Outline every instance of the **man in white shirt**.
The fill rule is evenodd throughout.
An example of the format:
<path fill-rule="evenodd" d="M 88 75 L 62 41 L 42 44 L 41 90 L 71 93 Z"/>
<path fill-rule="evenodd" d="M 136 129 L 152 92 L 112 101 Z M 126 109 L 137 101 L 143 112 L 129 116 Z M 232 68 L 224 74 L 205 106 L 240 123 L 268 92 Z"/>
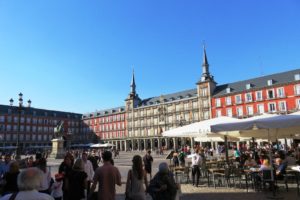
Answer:
<path fill-rule="evenodd" d="M 199 149 L 197 149 L 194 154 L 189 155 L 188 158 L 192 158 L 192 184 L 198 187 L 200 175 L 200 166 L 202 162 L 202 159 L 200 155 L 199 154 Z M 196 177 L 196 185 L 195 184 L 195 175 Z"/>
<path fill-rule="evenodd" d="M 91 161 L 87 159 L 88 157 L 87 153 L 85 152 L 82 153 L 82 158 L 84 165 L 84 171 L 86 172 L 87 176 L 87 195 L 89 195 L 91 183 L 93 179 L 94 173 L 93 165 L 92 165 Z"/>

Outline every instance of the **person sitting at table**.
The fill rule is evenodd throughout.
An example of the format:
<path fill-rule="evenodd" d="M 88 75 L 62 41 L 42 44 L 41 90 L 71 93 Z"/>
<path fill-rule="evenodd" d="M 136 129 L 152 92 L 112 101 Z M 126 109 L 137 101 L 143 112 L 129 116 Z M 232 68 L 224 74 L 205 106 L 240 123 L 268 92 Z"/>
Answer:
<path fill-rule="evenodd" d="M 276 179 L 279 180 L 283 180 L 284 176 L 282 175 L 286 174 L 286 170 L 287 166 L 286 163 L 283 162 L 281 158 L 276 158 L 275 163 L 276 167 L 277 165 L 276 172 Z"/>
<path fill-rule="evenodd" d="M 248 155 L 247 159 L 244 164 L 245 167 L 253 167 L 257 166 L 257 165 L 256 161 L 252 158 L 250 157 L 252 156 Z"/>
<path fill-rule="evenodd" d="M 298 164 L 296 162 L 296 160 L 291 151 L 288 151 L 285 158 L 283 162 L 287 164 L 289 166 Z"/>
<path fill-rule="evenodd" d="M 272 169 L 271 168 L 270 162 L 268 158 L 265 158 L 263 161 L 262 165 L 260 166 L 259 171 L 266 170 Z"/>

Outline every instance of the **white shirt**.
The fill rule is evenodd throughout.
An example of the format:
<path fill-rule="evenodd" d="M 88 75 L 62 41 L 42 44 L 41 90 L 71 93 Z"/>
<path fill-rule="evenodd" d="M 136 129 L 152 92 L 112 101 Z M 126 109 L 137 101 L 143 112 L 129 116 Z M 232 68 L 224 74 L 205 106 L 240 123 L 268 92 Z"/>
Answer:
<path fill-rule="evenodd" d="M 45 190 L 47 190 L 49 188 L 51 180 L 51 174 L 46 168 L 46 172 L 43 172 L 43 174 L 40 187 L 39 189 L 40 191 Z"/>
<path fill-rule="evenodd" d="M 51 188 L 52 189 L 51 196 L 55 198 L 62 197 L 63 195 L 62 187 L 63 183 L 63 181 L 58 181 L 60 182 L 54 182 Z"/>
<path fill-rule="evenodd" d="M 15 200 L 53 200 L 55 199 L 51 196 L 47 194 L 38 192 L 37 190 L 32 190 L 28 191 L 22 191 L 18 192 L 17 196 L 16 196 Z M 8 194 L 0 198 L 0 200 L 9 200 L 9 199 L 12 194 Z"/>
<path fill-rule="evenodd" d="M 89 181 L 93 180 L 94 172 L 93 166 L 90 160 L 85 161 L 87 162 L 82 161 L 84 162 L 84 171 L 86 172 L 87 176 L 87 180 Z"/>
<path fill-rule="evenodd" d="M 196 166 L 194 165 L 199 166 L 200 166 L 201 162 L 202 162 L 202 158 L 201 157 L 198 153 L 196 153 L 189 155 L 188 158 L 192 158 L 192 166 Z"/>

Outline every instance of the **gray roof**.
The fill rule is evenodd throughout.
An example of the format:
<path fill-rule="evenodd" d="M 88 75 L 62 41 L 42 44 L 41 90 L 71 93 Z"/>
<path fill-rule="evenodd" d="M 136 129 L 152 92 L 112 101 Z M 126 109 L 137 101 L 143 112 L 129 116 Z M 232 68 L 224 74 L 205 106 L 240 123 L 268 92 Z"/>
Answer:
<path fill-rule="evenodd" d="M 198 96 L 197 95 L 197 89 L 189 89 L 191 90 L 187 90 L 170 94 L 163 95 L 155 97 L 153 97 L 145 99 L 142 100 L 139 106 L 141 107 L 148 106 L 156 104 L 165 103 L 180 100 L 189 98 Z M 162 99 L 163 97 L 163 101 Z"/>
<path fill-rule="evenodd" d="M 123 112 L 125 112 L 125 106 L 121 106 L 119 107 L 113 108 L 97 111 L 89 113 L 84 114 L 83 117 L 84 118 L 91 118 L 99 116 L 103 116 L 108 115 L 115 114 Z"/>
<path fill-rule="evenodd" d="M 32 107 L 22 107 L 23 112 L 24 110 L 25 115 L 31 115 L 39 117 L 46 117 L 65 118 L 81 119 L 82 115 L 82 114 L 68 112 L 56 111 L 52 110 L 40 109 Z M 10 109 L 12 114 L 18 114 L 18 106 L 0 105 L 0 114 L 8 114 L 8 110 Z"/>
<path fill-rule="evenodd" d="M 300 74 L 300 69 L 296 69 L 290 71 L 279 73 L 274 74 L 246 80 L 232 83 L 225 84 L 217 86 L 215 90 L 214 89 L 213 97 L 217 97 L 225 95 L 228 95 L 226 88 L 230 88 L 230 93 L 239 93 L 244 91 L 247 90 L 246 87 L 247 84 L 251 84 L 251 88 L 248 90 L 255 90 L 260 89 L 266 87 L 268 87 L 268 81 L 272 79 L 273 83 L 272 85 L 274 88 L 274 85 L 279 85 L 288 83 L 295 82 L 295 76 L 296 74 Z"/>

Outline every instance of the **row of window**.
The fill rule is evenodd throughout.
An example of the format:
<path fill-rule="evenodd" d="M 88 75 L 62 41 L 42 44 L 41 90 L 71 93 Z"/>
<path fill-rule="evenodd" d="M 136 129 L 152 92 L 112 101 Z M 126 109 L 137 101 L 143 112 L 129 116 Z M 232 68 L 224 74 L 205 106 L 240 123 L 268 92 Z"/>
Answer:
<path fill-rule="evenodd" d="M 125 131 L 118 131 L 116 132 L 108 133 L 104 133 L 101 135 L 101 139 L 111 139 L 122 138 L 126 137 Z"/>
<path fill-rule="evenodd" d="M 101 124 L 110 122 L 123 121 L 125 120 L 125 115 L 123 114 L 121 115 L 115 115 L 104 117 L 98 118 L 87 120 L 85 120 L 85 123 L 89 125 L 96 124 L 100 124 L 101 122 Z"/>
<path fill-rule="evenodd" d="M 24 123 L 26 122 L 28 124 L 32 123 L 33 124 L 37 124 L 52 125 L 56 126 L 58 124 L 59 120 L 46 119 L 40 118 L 21 117 L 20 119 L 20 123 Z M 13 123 L 18 123 L 19 121 L 19 117 L 17 116 L 7 116 L 6 119 L 8 123 L 15 122 Z M 79 121 L 68 121 L 68 125 L 71 126 L 79 126 Z M 5 122 L 5 117 L 4 115 L 0 115 L 0 122 Z"/>
<path fill-rule="evenodd" d="M 286 101 L 279 101 L 278 103 L 274 102 L 270 102 L 266 104 L 260 104 L 256 105 L 256 112 L 257 114 L 261 114 L 267 112 L 271 113 L 278 112 L 286 112 L 287 110 L 287 106 Z M 236 107 L 236 108 L 235 112 L 232 108 L 226 108 L 226 115 L 230 117 L 233 117 L 234 113 L 233 112 L 237 113 L 236 114 L 236 116 L 241 117 L 245 115 L 251 116 L 254 115 L 255 111 L 254 110 L 255 108 L 251 105 L 247 106 L 242 106 Z M 217 109 L 216 112 L 216 117 L 222 116 L 223 114 L 221 109 Z M 295 109 L 300 109 L 300 99 L 297 99 L 296 102 L 297 108 Z"/>
<path fill-rule="evenodd" d="M 284 87 L 280 87 L 280 88 L 273 89 L 269 89 L 265 91 L 265 96 L 263 95 L 263 91 L 256 91 L 255 94 L 255 99 L 254 101 L 253 94 L 252 92 L 251 92 L 244 94 L 244 100 L 246 103 L 256 101 L 262 101 L 266 98 L 268 100 L 278 98 L 284 98 L 286 97 Z M 235 104 L 241 104 L 243 103 L 242 94 L 239 94 L 234 96 Z M 300 84 L 294 86 L 294 93 L 296 96 L 300 95 Z M 227 96 L 229 97 L 225 97 L 225 104 L 227 105 L 231 105 L 233 104 L 232 100 L 232 96 Z M 221 107 L 221 99 L 216 97 L 215 102 L 216 107 Z"/>
<path fill-rule="evenodd" d="M 31 132 L 36 133 L 34 132 L 47 133 L 53 133 L 54 131 L 54 127 L 38 126 L 32 126 L 28 125 L 24 126 L 25 125 L 20 125 L 20 133 L 21 132 Z M 19 128 L 18 125 L 2 124 L 0 124 L 0 131 L 3 132 L 8 132 L 13 131 L 15 132 L 19 131 L 18 128 Z M 69 132 L 75 133 L 79 133 L 79 128 L 68 128 Z"/>
<path fill-rule="evenodd" d="M 44 134 L 43 135 L 39 134 L 31 134 L 33 135 L 27 134 L 19 134 L 19 141 L 48 141 L 52 139 L 52 135 Z M 18 134 L 0 134 L 0 138 L 3 138 L 5 142 L 16 141 L 17 141 Z"/>

